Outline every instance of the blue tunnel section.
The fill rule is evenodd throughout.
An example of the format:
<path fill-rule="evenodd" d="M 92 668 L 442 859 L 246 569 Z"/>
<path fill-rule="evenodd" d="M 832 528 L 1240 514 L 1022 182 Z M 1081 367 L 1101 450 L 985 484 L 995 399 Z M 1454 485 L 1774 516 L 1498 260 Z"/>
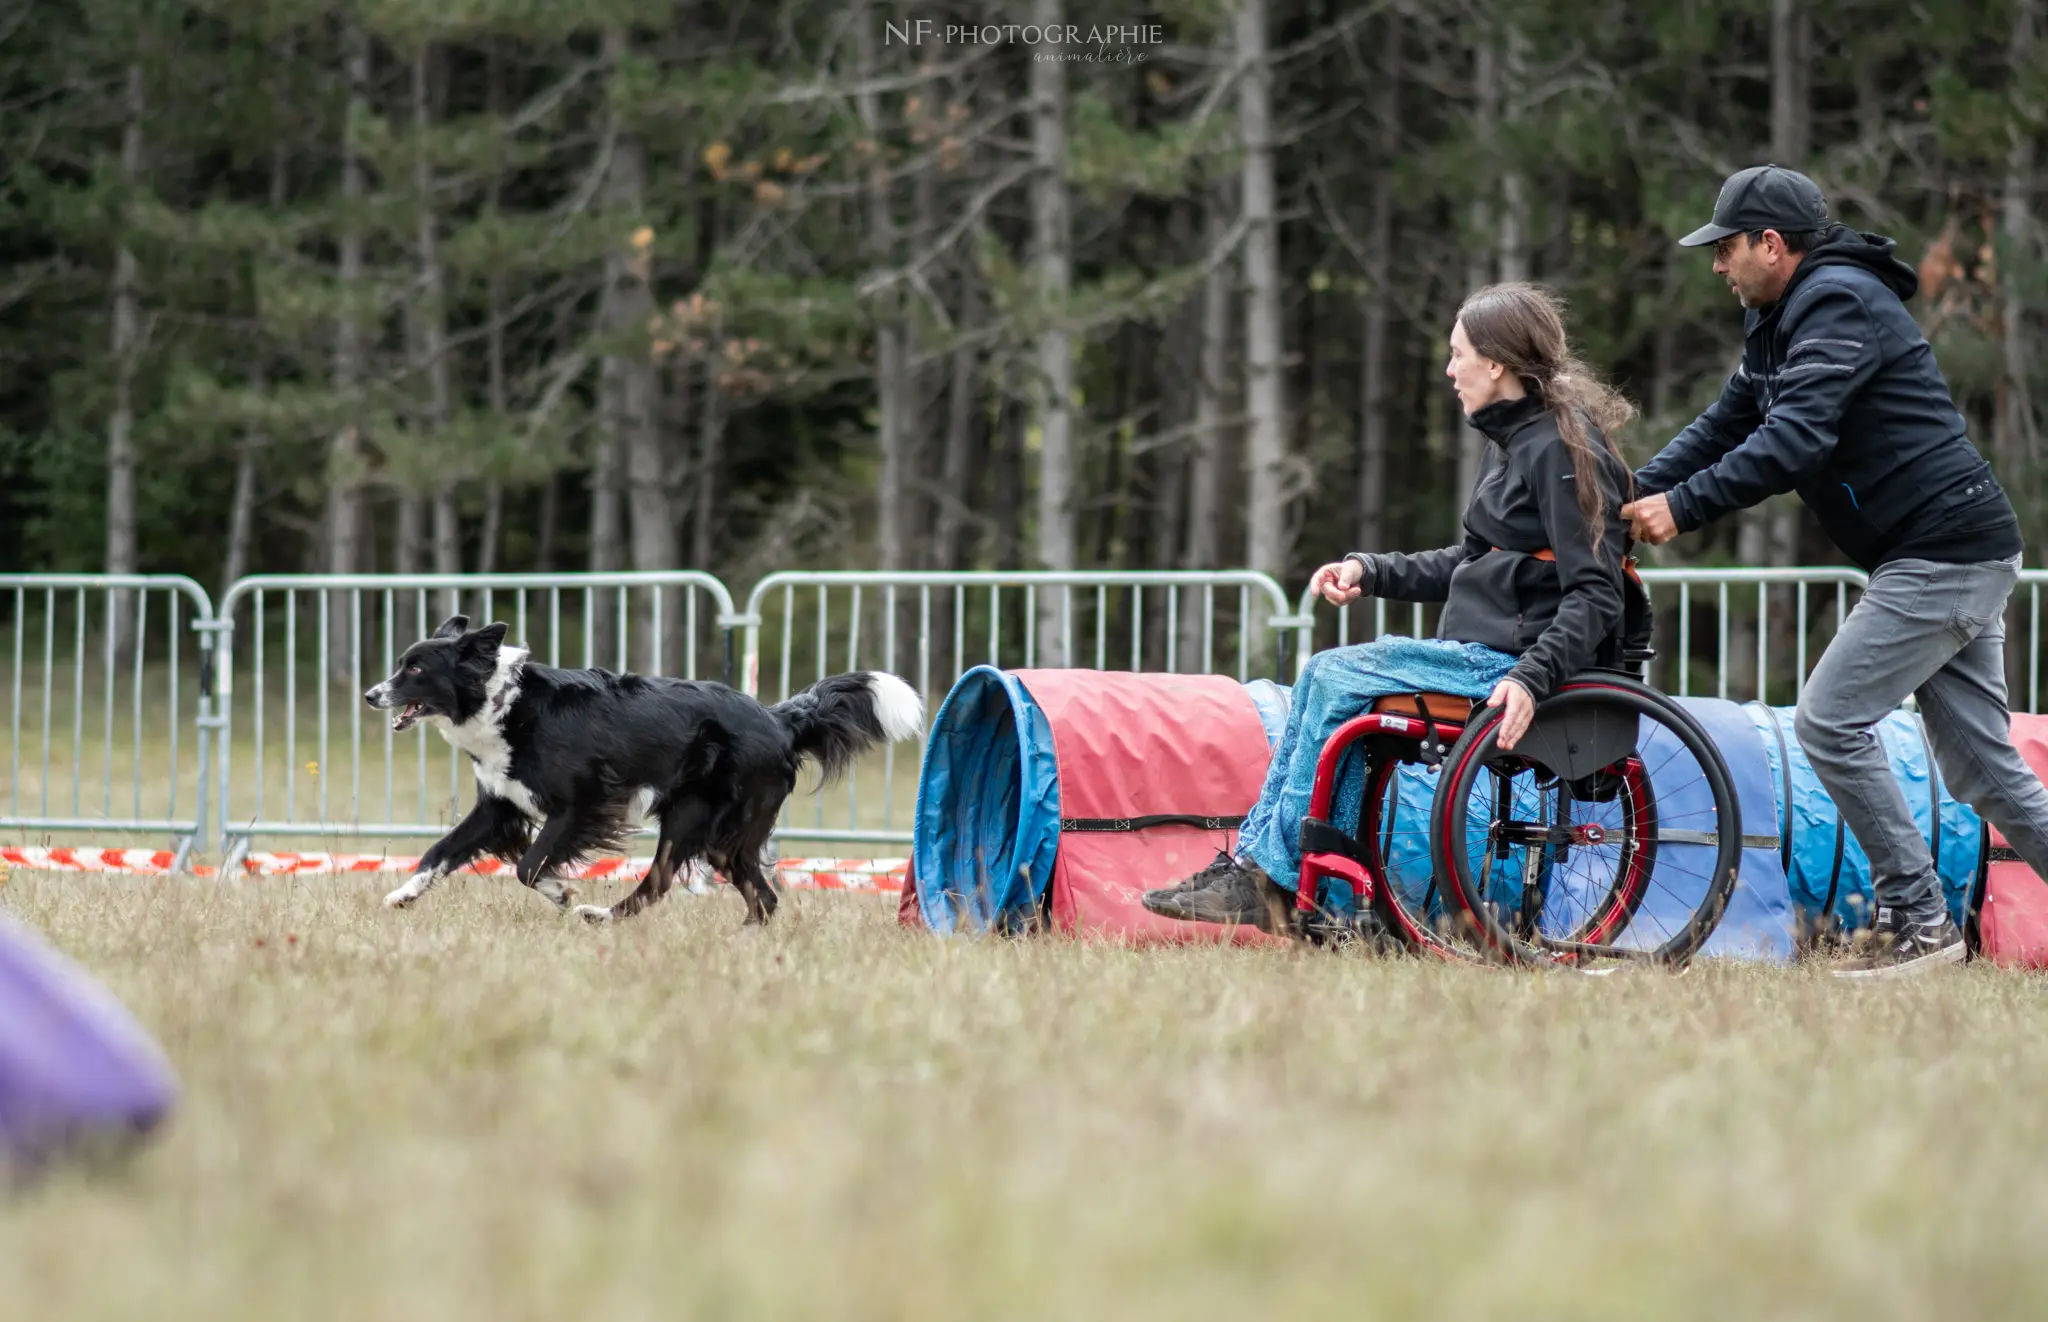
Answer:
<path fill-rule="evenodd" d="M 925 924 L 941 933 L 1003 929 L 1031 917 L 1045 891 L 1057 856 L 1060 824 L 1058 768 L 1051 727 L 1023 684 L 1014 675 L 983 665 L 964 674 L 941 705 L 929 735 L 916 798 L 912 867 Z"/>
<path fill-rule="evenodd" d="M 1769 707 L 1752 701 L 1743 708 L 1764 746 L 1780 809 L 1780 850 L 1794 904 L 1808 930 L 1853 931 L 1868 927 L 1874 918 L 1873 878 L 1868 856 L 1842 821 L 1798 740 L 1793 707 Z M 1971 806 L 1946 793 L 1919 715 L 1902 710 L 1889 713 L 1875 729 L 1917 830 L 1928 843 L 1952 918 L 1962 926 L 1982 859 L 1984 836 L 1982 820 Z"/>

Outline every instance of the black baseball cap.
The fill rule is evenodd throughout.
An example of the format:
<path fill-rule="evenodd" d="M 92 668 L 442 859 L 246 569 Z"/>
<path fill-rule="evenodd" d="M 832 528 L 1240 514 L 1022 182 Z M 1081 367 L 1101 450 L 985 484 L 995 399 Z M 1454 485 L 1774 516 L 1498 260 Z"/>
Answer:
<path fill-rule="evenodd" d="M 1678 241 L 1681 246 L 1704 246 L 1738 233 L 1752 233 L 1771 228 L 1786 233 L 1824 229 L 1830 222 L 1826 199 L 1817 185 L 1803 173 L 1770 164 L 1743 169 L 1728 177 L 1721 190 L 1710 222 Z"/>

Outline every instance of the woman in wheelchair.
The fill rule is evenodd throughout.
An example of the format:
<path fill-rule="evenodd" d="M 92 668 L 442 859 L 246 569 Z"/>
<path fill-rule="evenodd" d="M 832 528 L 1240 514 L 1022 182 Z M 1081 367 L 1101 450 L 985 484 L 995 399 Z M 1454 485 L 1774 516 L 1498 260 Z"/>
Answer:
<path fill-rule="evenodd" d="M 1397 894 L 1384 875 L 1400 798 L 1396 762 L 1453 765 L 1499 807 L 1572 775 L 1532 823 L 1497 822 L 1479 837 L 1464 887 L 1494 897 L 1515 851 L 1527 877 L 1549 876 L 1574 849 L 1585 855 L 1625 825 L 1644 826 L 1649 784 L 1633 748 L 1606 743 L 1616 759 L 1597 776 L 1571 733 L 1569 756 L 1516 751 L 1542 704 L 1595 664 L 1620 665 L 1623 624 L 1647 624 L 1647 600 L 1631 577 L 1628 533 L 1619 511 L 1632 492 L 1632 472 L 1609 439 L 1634 411 L 1572 355 L 1557 299 L 1537 287 L 1516 283 L 1486 287 L 1467 298 L 1450 333 L 1447 371 L 1468 422 L 1486 437 L 1481 474 L 1463 513 L 1461 541 L 1439 550 L 1408 554 L 1352 554 L 1317 571 L 1311 586 L 1339 607 L 1365 596 L 1443 604 L 1436 641 L 1394 637 L 1316 654 L 1298 684 L 1260 799 L 1242 826 L 1237 849 L 1176 886 L 1144 894 L 1145 908 L 1164 917 L 1290 932 L 1321 908 L 1317 896 L 1299 896 L 1305 831 L 1326 743 L 1375 710 L 1414 713 L 1421 693 L 1422 718 L 1400 726 L 1407 736 L 1361 738 L 1389 770 L 1369 770 L 1348 845 L 1318 820 L 1312 845 L 1347 850 L 1365 866 L 1358 883 L 1372 887 L 1373 854 L 1381 874 L 1372 910 L 1388 908 L 1394 935 L 1426 944 L 1449 906 L 1433 877 L 1427 895 Z M 1564 935 L 1580 942 L 1612 938 L 1642 897 L 1601 900 L 1604 928 L 1566 921 Z M 1455 824 L 1433 811 L 1426 829 L 1434 836 L 1469 836 L 1481 826 L 1461 808 Z M 1682 711 L 1617 673 L 1630 707 L 1662 706 L 1692 724 Z M 1444 756 L 1442 737 L 1470 744 L 1484 725 L 1484 746 L 1464 761 Z M 1643 867 L 1642 848 L 1623 847 L 1622 866 Z M 1538 912 L 1524 915 L 1523 939 L 1549 920 Z M 1513 901 L 1523 908 L 1539 903 L 1526 885 Z M 1637 769 L 1636 798 L 1627 793 L 1628 766 Z"/>

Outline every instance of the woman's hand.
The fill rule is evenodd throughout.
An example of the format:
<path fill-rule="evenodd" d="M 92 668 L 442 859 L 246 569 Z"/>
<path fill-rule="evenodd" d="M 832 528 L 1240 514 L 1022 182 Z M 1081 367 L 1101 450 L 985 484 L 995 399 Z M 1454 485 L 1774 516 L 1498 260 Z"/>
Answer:
<path fill-rule="evenodd" d="M 1311 588 L 1331 604 L 1342 607 L 1359 598 L 1363 593 L 1360 586 L 1364 570 L 1357 560 L 1347 559 L 1322 566 L 1311 579 Z"/>
<path fill-rule="evenodd" d="M 1515 680 L 1504 678 L 1494 688 L 1486 703 L 1489 708 L 1505 706 L 1505 714 L 1501 720 L 1496 738 L 1497 746 L 1504 751 L 1511 750 L 1528 728 L 1533 717 L 1535 702 L 1530 692 Z"/>

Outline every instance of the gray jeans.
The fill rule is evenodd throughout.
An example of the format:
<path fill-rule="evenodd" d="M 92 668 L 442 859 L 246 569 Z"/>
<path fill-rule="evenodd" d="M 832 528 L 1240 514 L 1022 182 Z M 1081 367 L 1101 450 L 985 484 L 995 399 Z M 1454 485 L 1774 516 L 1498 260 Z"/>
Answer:
<path fill-rule="evenodd" d="M 1876 902 L 1919 922 L 1939 921 L 1945 904 L 1928 846 L 1922 838 L 1873 728 L 1910 693 L 1915 694 L 1945 787 L 1999 829 L 2017 853 L 2038 873 L 2048 877 L 2048 790 L 2011 745 L 2004 663 L 2004 608 L 2017 579 L 2017 559 L 1958 565 L 1906 559 L 1882 565 L 1808 679 L 1794 728 L 1821 782 L 1871 861 Z"/>

